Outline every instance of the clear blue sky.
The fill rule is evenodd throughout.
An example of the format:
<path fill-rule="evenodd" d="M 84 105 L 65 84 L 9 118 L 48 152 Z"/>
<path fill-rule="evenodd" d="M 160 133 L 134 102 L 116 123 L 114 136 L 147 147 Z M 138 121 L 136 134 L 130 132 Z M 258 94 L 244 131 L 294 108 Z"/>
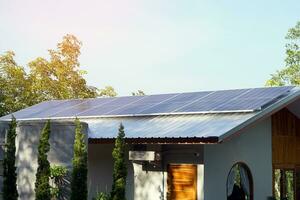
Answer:
<path fill-rule="evenodd" d="M 17 55 L 16 59 L 20 65 L 24 65 L 35 57 L 47 55 L 47 49 L 54 48 L 57 42 L 61 40 L 62 36 L 68 33 L 76 35 L 83 43 L 82 54 L 80 59 L 82 68 L 88 71 L 86 78 L 89 84 L 99 87 L 107 85 L 112 85 L 120 95 L 127 95 L 138 89 L 142 89 L 148 94 L 178 92 L 263 86 L 269 75 L 283 66 L 284 55 L 285 35 L 288 29 L 296 24 L 300 17 L 300 0 L 294 0 L 205 0 L 93 0 L 76 1 L 71 0 L 0 0 L 0 53 L 9 50 L 15 51 Z"/>

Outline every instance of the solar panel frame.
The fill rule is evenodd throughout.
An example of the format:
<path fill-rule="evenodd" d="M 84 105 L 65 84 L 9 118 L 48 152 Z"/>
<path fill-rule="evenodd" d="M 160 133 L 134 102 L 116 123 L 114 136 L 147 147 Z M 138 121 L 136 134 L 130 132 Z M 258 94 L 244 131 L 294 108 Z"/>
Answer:
<path fill-rule="evenodd" d="M 144 114 L 163 113 L 168 113 L 172 112 L 178 108 L 197 100 L 206 96 L 213 92 L 210 91 L 206 91 L 202 92 L 184 93 L 179 94 L 173 98 L 172 98 L 154 106 L 150 108 L 146 109 L 141 112 L 137 113 L 140 114 Z"/>
<path fill-rule="evenodd" d="M 61 111 L 52 115 L 52 116 L 61 117 L 74 116 L 78 116 L 79 113 L 82 113 L 89 110 L 94 108 L 97 107 L 105 105 L 111 102 L 117 98 L 97 98 L 95 99 L 89 99 L 81 103 L 74 106 Z"/>
<path fill-rule="evenodd" d="M 85 117 L 92 117 L 99 116 L 103 117 L 108 116 L 131 116 L 136 115 L 141 116 L 167 114 L 183 114 L 208 113 L 212 112 L 216 113 L 221 112 L 253 112 L 262 109 L 279 100 L 290 93 L 287 93 L 292 90 L 294 86 L 288 87 L 260 88 L 216 91 L 209 91 L 189 93 L 179 93 L 156 95 L 119 97 L 111 98 L 85 99 L 59 100 L 53 100 L 44 102 L 22 110 L 12 114 L 18 119 L 29 119 L 52 118 Z M 6 120 L 11 119 L 11 115 L 8 115 L 0 118 Z"/>
<path fill-rule="evenodd" d="M 105 115 L 113 110 L 115 110 L 123 106 L 125 106 L 140 100 L 143 98 L 146 98 L 143 96 L 124 96 L 126 97 L 121 97 L 115 98 L 108 104 L 102 104 L 98 106 L 96 106 L 88 110 L 77 114 L 77 116 L 94 116 L 94 115 L 98 116 Z"/>
<path fill-rule="evenodd" d="M 126 105 L 118 109 L 113 110 L 110 112 L 106 114 L 111 115 L 132 115 L 141 113 L 144 110 L 148 108 L 154 107 L 154 106 L 158 105 L 163 102 L 173 98 L 179 95 L 179 93 L 175 93 L 173 94 L 155 95 L 147 96 L 134 104 Z"/>

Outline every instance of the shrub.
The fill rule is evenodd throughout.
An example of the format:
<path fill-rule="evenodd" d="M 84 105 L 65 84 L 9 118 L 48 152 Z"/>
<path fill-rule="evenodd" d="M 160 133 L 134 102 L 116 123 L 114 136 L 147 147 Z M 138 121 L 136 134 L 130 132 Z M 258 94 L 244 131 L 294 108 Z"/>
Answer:
<path fill-rule="evenodd" d="M 3 186 L 2 190 L 3 194 L 3 199 L 6 200 L 17 200 L 18 198 L 17 184 L 16 183 L 17 178 L 15 162 L 15 156 L 16 148 L 15 144 L 16 132 L 17 123 L 15 118 L 13 116 L 12 118 L 7 135 L 6 141 L 5 144 L 5 149 L 3 163 Z"/>
<path fill-rule="evenodd" d="M 120 123 L 119 132 L 115 142 L 115 146 L 112 154 L 114 161 L 113 178 L 113 182 L 111 194 L 111 200 L 126 200 L 125 195 L 126 178 L 127 174 L 127 170 L 125 158 L 125 137 L 124 126 Z"/>
<path fill-rule="evenodd" d="M 86 200 L 87 198 L 87 150 L 85 140 L 85 136 L 83 132 L 82 131 L 82 126 L 79 120 L 77 118 L 75 121 L 75 137 L 74 146 L 73 167 L 72 173 L 71 188 L 71 200 Z"/>
<path fill-rule="evenodd" d="M 93 200 L 109 200 L 110 198 L 109 194 L 104 192 L 99 192 L 101 193 L 97 193 L 96 197 L 93 198 Z"/>
<path fill-rule="evenodd" d="M 50 121 L 48 120 L 45 126 L 42 131 L 39 142 L 38 151 L 38 166 L 36 174 L 35 190 L 35 194 L 36 200 L 51 200 L 51 196 L 49 180 L 50 176 L 50 164 L 47 158 L 47 153 L 49 152 L 50 148 L 49 140 L 50 134 Z"/>

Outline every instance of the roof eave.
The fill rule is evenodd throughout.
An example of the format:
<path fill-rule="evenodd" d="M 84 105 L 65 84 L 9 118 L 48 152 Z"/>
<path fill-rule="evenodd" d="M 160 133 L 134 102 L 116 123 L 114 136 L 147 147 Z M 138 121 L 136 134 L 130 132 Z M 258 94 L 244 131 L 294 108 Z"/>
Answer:
<path fill-rule="evenodd" d="M 246 129 L 263 120 L 280 110 L 285 107 L 289 104 L 299 99 L 300 99 L 300 91 L 298 88 L 298 90 L 294 92 L 294 93 L 284 98 L 264 109 L 260 111 L 255 115 L 251 118 L 242 123 L 219 137 L 219 143 L 223 142 L 223 141 L 228 139 Z"/>

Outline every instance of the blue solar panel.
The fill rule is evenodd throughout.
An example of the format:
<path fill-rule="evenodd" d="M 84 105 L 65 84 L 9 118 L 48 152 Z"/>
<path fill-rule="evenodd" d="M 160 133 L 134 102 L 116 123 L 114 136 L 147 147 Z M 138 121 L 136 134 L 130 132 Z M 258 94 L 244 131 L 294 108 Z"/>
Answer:
<path fill-rule="evenodd" d="M 72 116 L 76 116 L 79 114 L 95 108 L 98 107 L 102 106 L 111 102 L 115 100 L 117 98 L 98 98 L 94 99 L 88 99 L 81 103 L 74 106 L 68 107 L 70 108 L 65 109 L 58 113 L 55 113 L 51 116 L 62 117 Z"/>
<path fill-rule="evenodd" d="M 207 96 L 213 92 L 194 92 L 192 93 L 183 93 L 176 96 L 175 97 L 163 102 L 164 103 L 157 104 L 157 105 L 144 110 L 138 114 L 144 114 L 163 113 L 169 113 L 194 101 L 198 100 Z"/>
<path fill-rule="evenodd" d="M 128 97 L 123 97 L 115 98 L 107 104 L 101 104 L 98 106 L 96 106 L 88 110 L 77 114 L 77 116 L 96 116 L 105 115 L 115 110 L 127 105 L 137 102 L 142 99 L 146 97 L 143 96 L 132 96 Z"/>
<path fill-rule="evenodd" d="M 243 94 L 249 90 L 246 89 L 243 89 L 239 90 L 235 90 L 219 91 L 213 92 L 203 98 L 202 98 L 187 105 L 174 111 L 175 112 L 201 112 L 210 111 L 214 109 L 216 107 L 223 103 L 231 100 Z"/>
<path fill-rule="evenodd" d="M 58 117 L 92 116 L 135 115 L 144 115 L 165 113 L 181 113 L 214 112 L 219 112 L 252 111 L 257 110 L 265 107 L 273 103 L 287 94 L 294 87 L 276 87 L 272 88 L 263 88 L 245 89 L 233 90 L 215 91 L 173 94 L 152 95 L 144 96 L 133 96 L 110 98 L 82 99 L 80 100 L 57 100 L 44 102 L 20 111 L 14 113 L 14 116 L 19 119 Z M 10 119 L 12 115 L 8 115 L 0 119 Z"/>
<path fill-rule="evenodd" d="M 74 106 L 84 102 L 86 100 L 81 100 L 75 99 L 73 100 L 63 100 L 60 104 L 53 106 L 50 108 L 46 110 L 44 110 L 38 113 L 34 113 L 36 114 L 32 115 L 33 117 L 34 118 L 48 118 L 52 116 L 56 116 L 56 113 L 58 113 L 66 109 Z"/>
<path fill-rule="evenodd" d="M 274 87 L 272 88 L 263 88 L 245 89 L 237 90 L 217 91 L 206 97 L 175 111 L 176 112 L 205 112 L 212 111 L 216 112 L 231 111 L 256 110 L 257 110 L 266 105 L 270 102 L 283 95 L 294 87 Z"/>
<path fill-rule="evenodd" d="M 107 114 L 112 115 L 129 115 L 138 114 L 144 110 L 155 106 L 160 103 L 166 101 L 170 100 L 179 95 L 180 94 L 165 94 L 161 95 L 156 95 L 146 96 L 142 99 L 141 100 L 136 102 L 133 104 L 126 105 L 110 112 Z"/>
<path fill-rule="evenodd" d="M 54 107 L 58 106 L 58 105 L 63 103 L 63 101 L 54 100 L 52 101 L 46 101 L 35 105 L 25 109 L 18 111 L 14 113 L 13 112 L 14 117 L 19 118 L 32 118 L 32 116 L 34 116 L 40 113 L 48 110 L 53 108 Z M 7 116 L 2 117 L 2 119 L 11 119 L 11 115 L 7 115 Z"/>

